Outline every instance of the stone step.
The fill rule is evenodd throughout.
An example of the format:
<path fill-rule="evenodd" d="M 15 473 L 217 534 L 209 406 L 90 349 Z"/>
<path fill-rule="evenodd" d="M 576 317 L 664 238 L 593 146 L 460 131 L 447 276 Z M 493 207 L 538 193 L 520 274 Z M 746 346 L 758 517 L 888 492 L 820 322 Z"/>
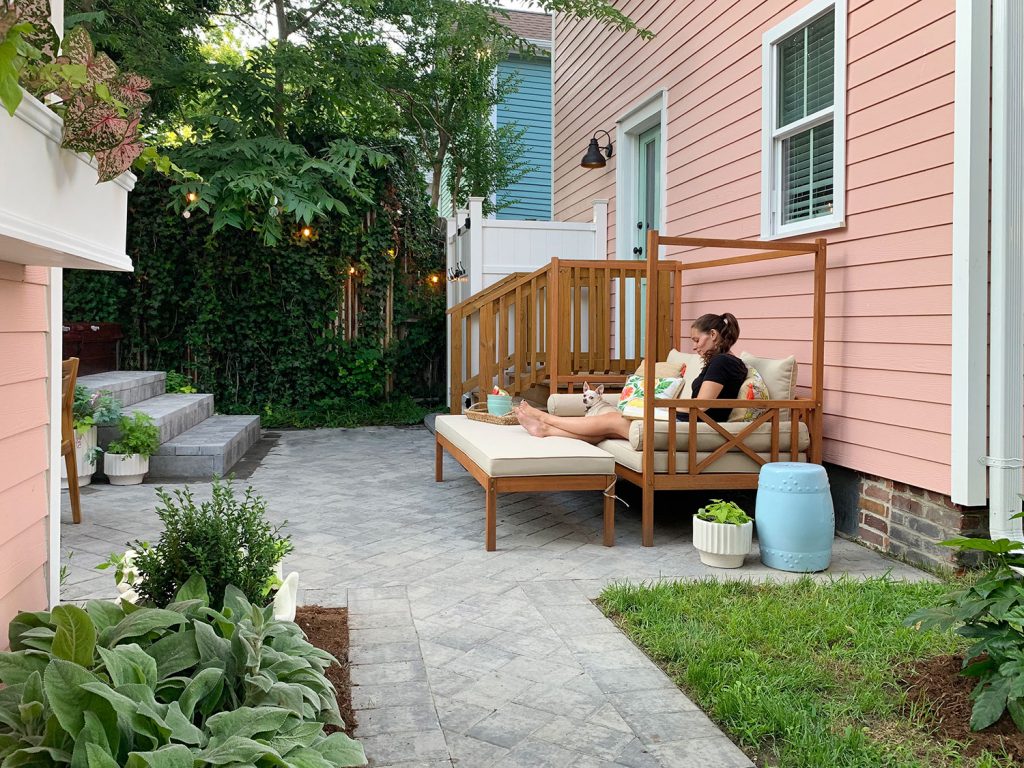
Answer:
<path fill-rule="evenodd" d="M 123 408 L 124 414 L 130 416 L 136 412 L 143 412 L 152 417 L 160 432 L 160 443 L 165 443 L 207 419 L 214 414 L 214 398 L 212 394 L 162 394 Z M 99 445 L 104 448 L 119 435 L 118 427 L 100 427 L 98 431 Z"/>
<path fill-rule="evenodd" d="M 130 406 L 166 393 L 165 383 L 166 375 L 163 371 L 112 371 L 78 377 L 77 382 L 91 392 L 102 390 L 110 391 L 124 406 Z"/>
<path fill-rule="evenodd" d="M 206 480 L 216 475 L 224 476 L 260 438 L 260 417 L 252 415 L 215 415 L 161 445 L 159 451 L 150 458 L 149 478 L 168 479 Z"/>

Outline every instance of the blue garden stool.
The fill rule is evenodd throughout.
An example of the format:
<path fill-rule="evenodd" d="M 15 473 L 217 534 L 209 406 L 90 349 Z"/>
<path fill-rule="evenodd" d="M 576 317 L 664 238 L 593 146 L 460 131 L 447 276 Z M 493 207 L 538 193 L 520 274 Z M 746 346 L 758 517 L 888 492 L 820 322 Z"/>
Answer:
<path fill-rule="evenodd" d="M 826 470 L 820 465 L 795 462 L 771 462 L 761 467 L 756 498 L 756 526 L 762 563 L 772 568 L 794 572 L 813 572 L 825 570 L 830 565 L 835 526 L 834 512 Z"/>

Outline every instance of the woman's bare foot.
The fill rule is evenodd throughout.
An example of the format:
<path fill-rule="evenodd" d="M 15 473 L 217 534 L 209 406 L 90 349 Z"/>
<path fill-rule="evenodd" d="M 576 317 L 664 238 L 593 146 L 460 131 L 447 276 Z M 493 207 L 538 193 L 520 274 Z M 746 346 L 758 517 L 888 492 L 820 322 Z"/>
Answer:
<path fill-rule="evenodd" d="M 545 425 L 538 416 L 539 412 L 523 401 L 516 408 L 516 413 L 521 426 L 531 435 L 541 437 L 545 436 Z"/>

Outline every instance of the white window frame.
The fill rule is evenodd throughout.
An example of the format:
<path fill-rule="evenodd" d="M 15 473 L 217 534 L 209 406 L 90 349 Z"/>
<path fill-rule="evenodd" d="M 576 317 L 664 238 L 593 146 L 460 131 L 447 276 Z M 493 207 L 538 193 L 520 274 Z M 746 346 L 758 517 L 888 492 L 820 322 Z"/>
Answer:
<path fill-rule="evenodd" d="M 805 7 L 765 33 L 762 38 L 762 104 L 761 237 L 767 241 L 829 230 L 845 226 L 846 134 L 846 104 L 847 14 L 848 0 L 812 0 Z M 777 129 L 778 79 L 778 45 L 795 32 L 816 20 L 833 9 L 835 21 L 834 41 L 834 97 L 832 106 L 808 116 L 781 129 Z M 782 203 L 782 144 L 784 139 L 831 120 L 833 124 L 833 210 L 831 214 L 783 225 L 781 221 Z"/>

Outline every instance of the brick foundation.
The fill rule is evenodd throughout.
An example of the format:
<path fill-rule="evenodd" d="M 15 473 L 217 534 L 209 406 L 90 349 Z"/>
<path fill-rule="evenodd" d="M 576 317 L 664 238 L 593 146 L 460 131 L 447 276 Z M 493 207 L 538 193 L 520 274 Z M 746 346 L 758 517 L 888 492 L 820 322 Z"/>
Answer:
<path fill-rule="evenodd" d="M 948 496 L 872 475 L 858 473 L 860 483 L 858 503 L 856 537 L 871 546 L 908 561 L 930 567 L 957 568 L 965 565 L 954 548 L 938 546 L 938 542 L 956 536 L 975 536 L 988 534 L 987 507 L 966 507 L 953 503 Z"/>

